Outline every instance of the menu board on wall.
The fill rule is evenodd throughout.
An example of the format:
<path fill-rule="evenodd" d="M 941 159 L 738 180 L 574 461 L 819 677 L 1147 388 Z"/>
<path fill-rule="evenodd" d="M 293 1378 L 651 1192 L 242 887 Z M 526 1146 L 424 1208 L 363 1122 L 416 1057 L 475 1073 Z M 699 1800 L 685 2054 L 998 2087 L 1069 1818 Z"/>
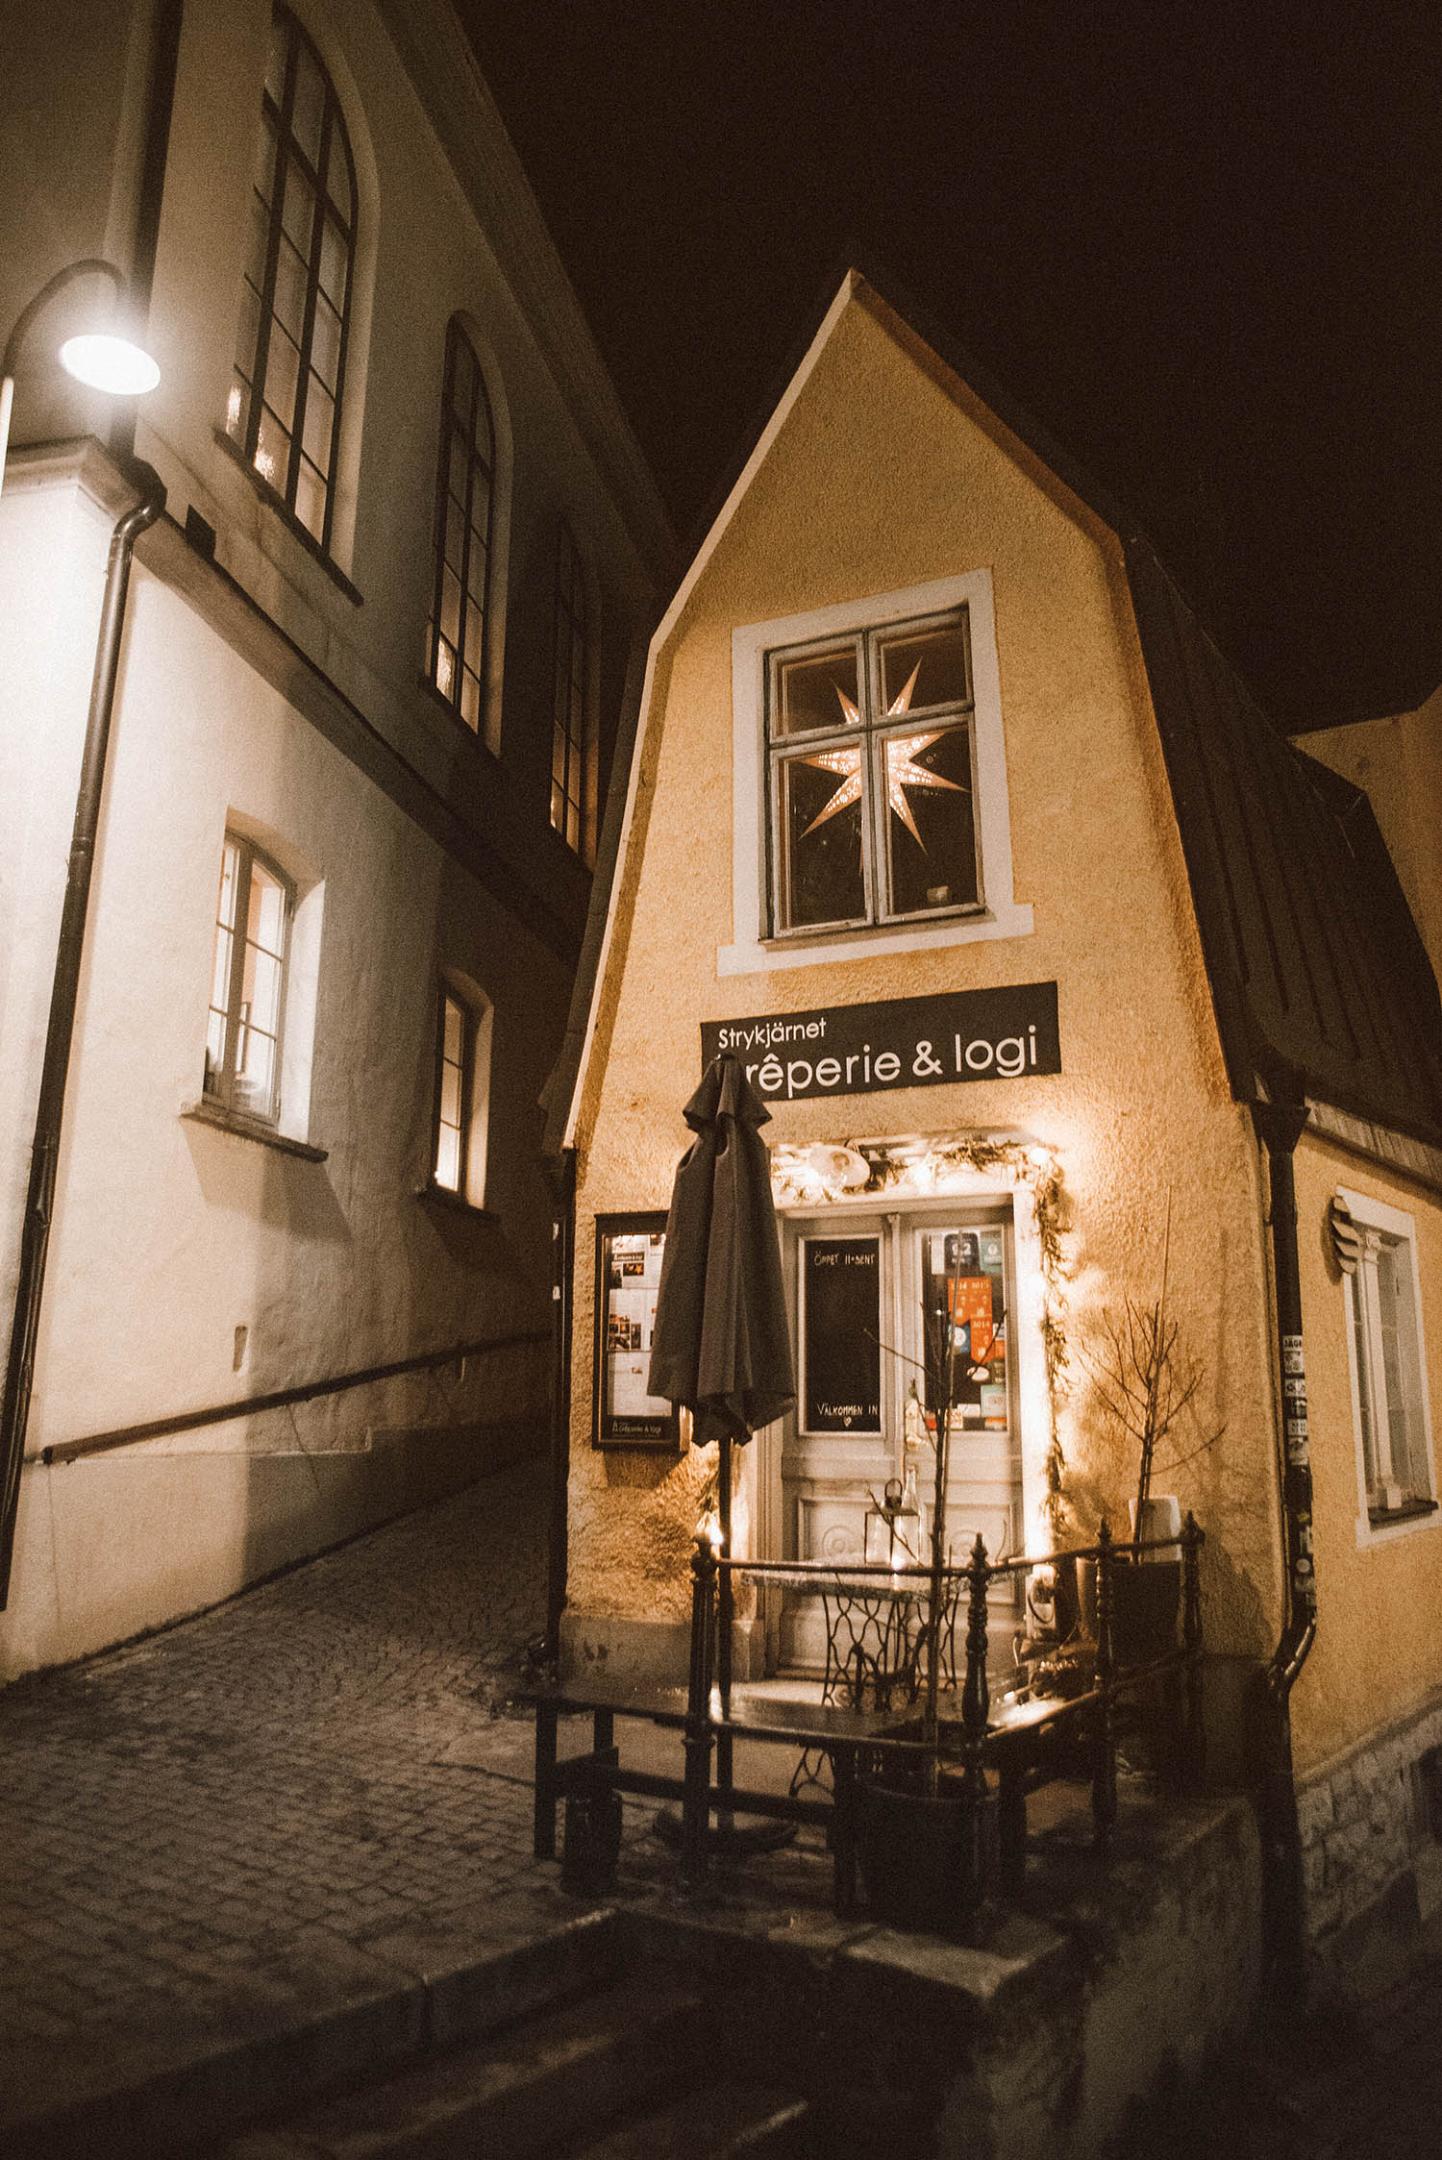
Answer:
<path fill-rule="evenodd" d="M 598 1216 L 596 1252 L 596 1356 L 592 1444 L 601 1447 L 679 1449 L 679 1423 L 672 1404 L 649 1393 L 647 1382 L 654 1337 L 656 1307 L 665 1243 L 665 1215 Z"/>
<path fill-rule="evenodd" d="M 876 1236 L 807 1238 L 803 1244 L 804 1368 L 803 1425 L 806 1432 L 874 1434 L 880 1430 L 880 1291 L 879 1240 Z"/>

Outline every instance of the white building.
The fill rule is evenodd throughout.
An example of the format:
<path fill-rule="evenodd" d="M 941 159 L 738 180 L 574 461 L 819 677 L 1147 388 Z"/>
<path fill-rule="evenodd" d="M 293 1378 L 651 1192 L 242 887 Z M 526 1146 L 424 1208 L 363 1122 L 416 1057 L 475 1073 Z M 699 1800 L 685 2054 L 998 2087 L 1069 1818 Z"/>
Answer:
<path fill-rule="evenodd" d="M 0 1618 L 0 1677 L 88 1651 L 206 1603 L 544 1439 L 550 1353 L 551 1199 L 538 1163 L 538 1093 L 555 1056 L 586 909 L 598 806 L 624 674 L 669 546 L 663 513 L 461 30 L 444 0 L 63 0 L 11 14 L 1 95 L 7 238 L 0 270 L 0 336 L 60 270 L 99 257 L 122 272 L 161 386 L 127 409 L 76 387 L 55 363 L 59 341 L 113 304 L 110 279 L 78 275 L 37 309 L 14 356 L 14 420 L 0 514 L 0 1328 L 17 1304 L 35 1320 L 33 1391 L 17 1345 L 6 1398 L 7 1438 L 24 1437 L 8 1608 Z M 92 691 L 116 522 L 143 499 L 148 465 L 164 484 L 164 508 L 137 540 L 125 607 L 48 1240 L 22 1237 L 47 1026 L 68 1000 L 57 943 Z"/>

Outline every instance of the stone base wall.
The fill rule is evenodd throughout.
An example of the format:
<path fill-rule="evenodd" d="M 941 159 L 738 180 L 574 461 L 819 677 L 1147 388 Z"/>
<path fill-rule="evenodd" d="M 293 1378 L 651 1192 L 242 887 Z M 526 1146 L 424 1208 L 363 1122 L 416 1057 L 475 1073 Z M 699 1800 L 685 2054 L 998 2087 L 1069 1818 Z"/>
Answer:
<path fill-rule="evenodd" d="M 1308 1934 L 1315 1957 L 1348 1993 L 1367 1992 L 1370 1967 L 1381 1957 L 1415 1935 L 1442 1902 L 1442 1769 L 1429 1776 L 1422 1759 L 1442 1747 L 1442 1696 L 1421 1711 L 1392 1726 L 1306 1782 L 1298 1793 Z"/>

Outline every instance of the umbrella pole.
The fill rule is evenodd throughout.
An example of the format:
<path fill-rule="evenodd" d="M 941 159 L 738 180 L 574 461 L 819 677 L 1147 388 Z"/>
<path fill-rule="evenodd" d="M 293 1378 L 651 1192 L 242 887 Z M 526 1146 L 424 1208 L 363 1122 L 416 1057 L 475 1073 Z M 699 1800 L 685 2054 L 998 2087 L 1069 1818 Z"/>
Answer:
<path fill-rule="evenodd" d="M 731 1704 L 734 1583 L 730 1566 L 719 1570 L 717 1679 L 723 1719 L 729 1722 Z M 718 1470 L 718 1509 L 723 1557 L 729 1562 L 733 1557 L 731 1541 L 732 1513 L 731 1499 L 732 1441 L 728 1434 L 719 1439 Z M 717 1735 L 716 1774 L 718 1791 L 729 1794 L 733 1784 L 733 1753 L 731 1732 L 726 1728 Z"/>

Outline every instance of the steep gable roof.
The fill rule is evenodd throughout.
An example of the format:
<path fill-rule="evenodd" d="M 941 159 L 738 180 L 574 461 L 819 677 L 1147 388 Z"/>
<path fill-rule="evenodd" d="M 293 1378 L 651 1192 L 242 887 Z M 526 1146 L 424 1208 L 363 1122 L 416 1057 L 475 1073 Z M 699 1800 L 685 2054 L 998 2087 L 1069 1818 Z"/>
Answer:
<path fill-rule="evenodd" d="M 1442 1142 L 1442 1018 L 1436 981 L 1366 795 L 1292 747 L 1256 701 L 1127 514 L 950 337 L 889 297 L 875 274 L 848 271 L 724 493 L 633 678 L 620 733 L 586 936 L 562 1054 L 548 1090 L 547 1148 L 572 1145 L 627 853 L 657 658 L 848 303 L 862 297 L 918 355 L 940 362 L 1010 433 L 1019 446 L 1121 541 L 1179 826 L 1228 1073 L 1237 1100 L 1256 1099 L 1259 1085 L 1308 1094 L 1431 1143 Z"/>
<path fill-rule="evenodd" d="M 1442 1012 L 1436 980 L 1366 794 L 1289 744 L 1246 690 L 1146 543 L 1134 540 L 1126 548 L 1129 581 L 1233 1092 L 1242 1101 L 1256 1096 L 1258 1076 L 1273 1090 L 1299 1091 L 1435 1144 L 1442 1139 Z"/>

